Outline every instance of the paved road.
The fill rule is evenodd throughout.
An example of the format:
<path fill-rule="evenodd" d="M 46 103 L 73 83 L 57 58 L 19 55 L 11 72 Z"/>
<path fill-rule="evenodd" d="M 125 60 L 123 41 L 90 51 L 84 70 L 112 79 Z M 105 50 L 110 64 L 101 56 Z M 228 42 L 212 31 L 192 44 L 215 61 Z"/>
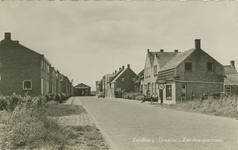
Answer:
<path fill-rule="evenodd" d="M 217 117 L 200 114 L 185 112 L 167 109 L 153 106 L 147 103 L 141 103 L 137 101 L 120 99 L 108 98 L 83 97 L 75 97 L 74 104 L 83 104 L 94 117 L 101 127 L 120 150 L 187 150 L 237 150 L 238 148 L 237 140 L 238 136 L 237 132 L 238 122 L 237 120 L 228 118 Z M 203 142 L 202 140 L 208 140 Z"/>

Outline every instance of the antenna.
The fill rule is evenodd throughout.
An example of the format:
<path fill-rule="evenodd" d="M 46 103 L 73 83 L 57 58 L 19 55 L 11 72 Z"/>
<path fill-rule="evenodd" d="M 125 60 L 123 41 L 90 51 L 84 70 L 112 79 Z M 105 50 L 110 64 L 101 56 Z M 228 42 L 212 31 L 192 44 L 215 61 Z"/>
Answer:
<path fill-rule="evenodd" d="M 113 71 L 114 69 L 114 55 L 113 58 L 113 64 L 112 62 L 113 66 Z"/>

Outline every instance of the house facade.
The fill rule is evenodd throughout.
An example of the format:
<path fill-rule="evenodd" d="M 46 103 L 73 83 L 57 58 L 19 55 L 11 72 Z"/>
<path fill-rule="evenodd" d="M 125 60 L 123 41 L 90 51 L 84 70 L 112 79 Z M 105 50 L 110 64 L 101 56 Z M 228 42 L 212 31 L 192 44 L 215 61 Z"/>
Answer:
<path fill-rule="evenodd" d="M 225 65 L 224 68 L 226 79 L 225 77 L 224 84 L 224 92 L 230 94 L 238 95 L 238 73 L 235 67 L 235 61 L 230 61 L 230 65 Z"/>
<path fill-rule="evenodd" d="M 126 69 L 123 65 L 122 67 L 114 76 L 109 82 L 108 85 L 109 85 L 110 97 L 115 97 L 115 93 L 116 91 L 133 92 L 134 90 L 134 83 L 136 74 L 134 72 L 130 67 L 130 65 L 128 64 Z"/>
<path fill-rule="evenodd" d="M 176 50 L 173 52 L 164 52 L 164 50 L 162 49 L 158 52 L 150 52 L 148 48 L 147 52 L 145 64 L 144 69 L 144 76 L 143 74 L 144 79 L 141 81 L 141 85 L 142 89 L 144 95 L 149 95 L 147 96 L 154 95 L 158 95 L 158 86 L 156 83 L 158 71 L 160 71 L 161 68 L 174 57 L 178 54 L 178 51 Z"/>
<path fill-rule="evenodd" d="M 74 96 L 90 96 L 91 94 L 91 87 L 83 83 L 82 83 L 78 84 L 78 85 L 74 87 Z"/>
<path fill-rule="evenodd" d="M 137 93 L 142 93 L 143 91 L 143 84 L 140 83 L 143 82 L 144 78 L 144 68 L 142 71 L 138 73 L 135 77 L 134 86 L 134 92 Z"/>
<path fill-rule="evenodd" d="M 21 95 L 25 95 L 26 93 L 32 96 L 36 96 L 45 94 L 49 93 L 62 92 L 61 89 L 57 90 L 59 84 L 57 84 L 56 73 L 55 75 L 56 70 L 51 67 L 51 63 L 42 55 L 20 44 L 19 41 L 15 41 L 11 39 L 11 33 L 5 33 L 5 37 L 0 43 L 0 93 L 3 95 L 10 95 L 14 92 Z M 67 83 L 70 84 L 72 83 Z"/>
<path fill-rule="evenodd" d="M 168 103 L 168 104 L 181 102 L 201 97 L 203 93 L 208 92 L 206 93 L 223 92 L 224 76 L 224 67 L 207 53 L 201 49 L 200 39 L 195 39 L 195 48 L 188 50 L 178 54 L 159 70 L 158 75 L 158 80 L 157 80 L 159 87 L 159 96 L 161 100 L 161 103 Z"/>

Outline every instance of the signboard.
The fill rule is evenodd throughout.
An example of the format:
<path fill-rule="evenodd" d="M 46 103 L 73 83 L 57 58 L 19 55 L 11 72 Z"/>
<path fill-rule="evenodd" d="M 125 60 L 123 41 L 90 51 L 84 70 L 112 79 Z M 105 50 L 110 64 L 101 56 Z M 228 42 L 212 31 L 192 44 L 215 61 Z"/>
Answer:
<path fill-rule="evenodd" d="M 155 81 L 159 84 L 166 84 L 167 83 L 166 80 L 162 79 L 158 79 Z"/>

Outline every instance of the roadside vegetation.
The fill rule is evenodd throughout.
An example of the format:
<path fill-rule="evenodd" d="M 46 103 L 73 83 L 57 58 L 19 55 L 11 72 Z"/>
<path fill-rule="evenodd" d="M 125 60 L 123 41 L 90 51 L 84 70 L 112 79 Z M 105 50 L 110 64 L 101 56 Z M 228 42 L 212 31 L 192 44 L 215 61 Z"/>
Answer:
<path fill-rule="evenodd" d="M 220 116 L 233 118 L 237 118 L 238 108 L 237 110 L 237 105 L 238 97 L 236 96 L 226 96 L 222 97 L 215 99 L 212 97 L 207 97 L 209 98 L 204 100 L 198 99 L 197 99 L 189 101 L 183 103 L 173 104 L 167 105 L 169 104 L 163 104 L 163 107 L 171 109 L 173 109 L 185 111 L 194 112 L 212 115 L 216 116 Z M 160 105 L 161 104 L 157 105 L 160 106 Z"/>
<path fill-rule="evenodd" d="M 219 97 L 208 96 L 207 99 L 201 100 L 203 99 L 199 99 L 189 100 L 187 101 L 182 103 L 172 104 L 164 104 L 162 105 L 164 108 L 173 109 L 184 111 L 194 112 L 199 113 L 207 114 L 216 116 L 220 116 L 233 118 L 237 118 L 238 110 L 237 104 L 238 100 L 238 97 L 235 95 L 223 95 Z M 135 100 L 143 100 L 144 96 L 140 93 L 135 93 L 131 92 L 129 93 L 121 92 L 122 94 L 121 98 Z M 161 105 L 158 103 L 154 103 L 155 105 L 160 107 Z"/>
<path fill-rule="evenodd" d="M 62 104 L 57 101 L 48 101 L 46 96 L 32 97 L 28 96 L 22 97 L 18 95 L 14 94 L 11 96 L 0 96 L 0 149 L 53 149 L 58 149 L 62 150 L 67 149 L 71 146 L 84 149 L 90 148 L 95 149 L 109 149 L 98 129 L 94 126 L 63 126 L 59 125 L 55 119 L 51 119 L 52 117 L 56 117 L 74 115 L 79 115 L 86 112 L 82 106 L 74 105 L 68 105 Z M 63 100 L 59 101 L 63 103 Z"/>

